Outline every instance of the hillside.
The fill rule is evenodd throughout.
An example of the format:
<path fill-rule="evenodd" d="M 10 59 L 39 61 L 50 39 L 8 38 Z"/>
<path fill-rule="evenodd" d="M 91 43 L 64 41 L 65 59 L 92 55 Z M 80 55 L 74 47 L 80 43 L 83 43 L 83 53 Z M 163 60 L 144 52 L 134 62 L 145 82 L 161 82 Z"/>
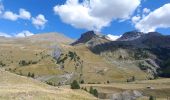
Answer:
<path fill-rule="evenodd" d="M 53 87 L 35 80 L 34 79 L 10 73 L 1 69 L 0 70 L 0 95 L 0 99 L 3 100 L 18 100 L 22 99 L 27 100 L 33 99 L 38 100 L 85 100 L 97 100 L 97 99 L 93 97 L 93 96 L 82 90 L 70 90 L 68 86 L 66 87 Z M 86 87 L 88 90 L 90 86 L 98 90 L 99 94 L 99 98 L 112 99 L 130 98 L 137 98 L 137 100 L 148 100 L 150 95 L 151 95 L 157 98 L 157 100 L 162 100 L 166 99 L 169 95 L 170 84 L 170 80 L 168 79 L 158 79 L 158 80 L 138 81 L 130 83 L 121 83 L 101 84 L 84 84 L 80 86 L 82 87 Z"/>
<path fill-rule="evenodd" d="M 92 44 L 94 46 L 98 44 L 109 42 L 107 39 L 98 35 L 94 38 L 90 39 L 90 40 L 86 46 L 83 44 L 73 46 L 71 45 L 72 41 L 71 39 L 65 38 L 65 36 L 60 40 L 61 36 L 55 33 L 50 33 L 48 34 L 40 34 L 29 37 L 23 38 L 15 38 L 1 39 L 0 41 L 5 41 L 0 44 L 1 49 L 0 55 L 1 67 L 4 67 L 8 71 L 21 75 L 28 76 L 29 73 L 34 74 L 34 78 L 41 81 L 46 82 L 51 82 L 56 85 L 64 84 L 68 84 L 75 79 L 80 81 L 83 80 L 87 83 L 106 83 L 107 81 L 114 82 L 124 82 L 133 76 L 135 76 L 137 80 L 147 79 L 153 76 L 140 70 L 140 68 L 136 67 L 138 63 L 136 62 L 127 62 L 118 59 L 114 61 L 111 61 L 106 58 L 96 54 L 90 51 L 87 45 L 91 45 Z M 120 54 L 123 52 L 121 51 L 116 54 Z M 124 54 L 127 55 L 126 51 Z"/>
<path fill-rule="evenodd" d="M 127 32 L 121 37 L 116 41 L 109 42 L 96 45 L 97 46 L 89 46 L 89 48 L 93 53 L 104 56 L 104 57 L 109 59 L 111 60 L 120 58 L 120 60 L 122 59 L 126 61 L 133 61 L 135 62 L 140 61 L 138 67 L 147 72 L 151 72 L 154 76 L 157 75 L 167 77 L 169 77 L 169 64 L 164 65 L 169 61 L 170 53 L 169 55 L 170 49 L 169 50 L 170 44 L 169 45 L 170 40 L 170 36 L 164 36 L 157 32 L 143 33 L 133 31 L 131 32 Z M 167 69 L 165 73 L 164 67 L 165 68 Z M 117 53 L 120 52 L 122 53 Z"/>
<path fill-rule="evenodd" d="M 50 86 L 43 83 L 41 83 L 38 81 L 34 80 L 30 78 L 25 77 L 17 75 L 4 71 L 1 68 L 0 71 L 0 99 L 3 100 L 28 100 L 32 99 L 37 100 L 74 100 L 95 100 L 95 98 L 86 92 L 85 92 L 81 90 L 73 90 L 60 87 L 59 88 Z"/>
<path fill-rule="evenodd" d="M 2 99 L 10 99 L 16 96 L 16 100 L 21 97 L 23 97 L 29 92 L 28 98 L 36 98 L 41 100 L 52 99 L 57 95 L 61 93 L 61 95 L 66 94 L 65 92 L 72 93 L 76 95 L 85 95 L 83 96 L 76 96 L 70 97 L 71 94 L 67 96 L 61 96 L 62 99 L 74 98 L 79 100 L 85 98 L 87 94 L 80 90 L 73 91 L 63 85 L 68 85 L 74 80 L 80 82 L 84 81 L 84 85 L 80 85 L 83 87 L 88 87 L 92 86 L 99 90 L 100 98 L 108 98 L 102 95 L 108 95 L 122 91 L 123 93 L 129 90 L 128 94 L 137 91 L 141 93 L 145 93 L 146 98 L 151 95 L 159 94 L 162 90 L 166 92 L 169 91 L 169 80 L 165 81 L 165 85 L 168 89 L 159 88 L 158 90 L 154 90 L 155 94 L 149 93 L 153 91 L 149 91 L 145 89 L 148 85 L 152 85 L 151 83 L 143 85 L 140 85 L 142 81 L 153 80 L 159 78 L 158 76 L 165 76 L 169 75 L 169 59 L 168 61 L 169 53 L 169 36 L 164 36 L 158 33 L 150 33 L 146 34 L 133 32 L 127 32 L 121 37 L 116 41 L 110 41 L 103 35 L 90 31 L 85 33 L 76 41 L 64 36 L 57 33 L 49 33 L 39 34 L 23 38 L 10 38 L 0 37 L 0 67 L 6 71 L 1 71 L 2 76 L 1 79 L 2 87 L 5 91 L 9 91 L 9 88 L 14 88 L 14 94 L 10 94 L 8 92 L 4 92 Z M 59 89 L 55 87 L 51 87 L 43 83 L 51 84 L 55 86 L 60 87 Z M 133 84 L 137 87 L 131 87 L 133 81 L 140 82 Z M 117 87 L 114 86 L 120 86 L 129 87 L 128 89 Z M 94 99 L 92 96 L 88 96 L 84 99 Z M 22 87 L 23 93 L 18 92 Z M 164 95 L 160 94 L 160 98 L 164 98 Z M 6 84 L 9 83 L 6 88 L 3 84 Z M 26 86 L 29 84 L 30 89 Z M 55 92 L 58 90 L 63 92 Z M 36 90 L 37 94 L 33 94 Z M 44 95 L 44 97 L 40 97 L 40 95 Z M 7 98 L 9 94 L 11 97 Z M 160 72 L 164 72 L 161 75 Z M 143 89 L 139 89 L 140 86 Z M 79 91 L 79 94 L 75 94 Z M 105 91 L 109 93 L 105 94 Z M 160 82 L 158 79 L 158 84 Z M 16 83 L 16 85 L 12 84 Z M 119 91 L 115 91 L 115 89 Z"/>
<path fill-rule="evenodd" d="M 82 85 L 82 87 L 86 87 L 88 89 L 92 86 L 94 88 L 98 90 L 100 98 L 112 100 L 145 100 L 149 100 L 149 97 L 152 96 L 158 100 L 167 100 L 170 96 L 170 79 L 166 78 L 164 79 L 148 80 L 132 82 L 128 83 L 120 83 L 102 84 L 86 84 Z"/>

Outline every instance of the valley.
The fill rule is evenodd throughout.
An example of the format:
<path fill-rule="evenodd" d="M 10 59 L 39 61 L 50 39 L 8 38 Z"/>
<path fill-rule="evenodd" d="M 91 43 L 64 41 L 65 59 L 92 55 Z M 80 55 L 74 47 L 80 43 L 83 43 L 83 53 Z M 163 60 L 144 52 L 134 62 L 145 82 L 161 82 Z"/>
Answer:
<path fill-rule="evenodd" d="M 0 0 L 0 100 L 170 100 L 170 0 Z"/>

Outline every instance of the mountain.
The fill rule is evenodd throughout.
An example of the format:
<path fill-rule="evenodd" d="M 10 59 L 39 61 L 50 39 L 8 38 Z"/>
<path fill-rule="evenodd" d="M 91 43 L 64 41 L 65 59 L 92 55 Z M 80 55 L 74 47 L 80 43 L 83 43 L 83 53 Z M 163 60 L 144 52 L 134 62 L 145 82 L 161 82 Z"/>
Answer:
<path fill-rule="evenodd" d="M 43 96 L 50 100 L 53 99 L 55 100 L 56 96 L 67 100 L 72 99 L 77 100 L 75 99 L 81 100 L 82 99 L 87 100 L 96 99 L 84 91 L 78 90 L 70 90 L 68 85 L 75 80 L 81 83 L 85 83 L 80 86 L 85 87 L 89 90 L 91 86 L 99 91 L 100 98 L 109 99 L 113 93 L 120 93 L 119 95 L 126 93 L 129 95 L 136 96 L 134 92 L 136 90 L 142 85 L 141 93 L 146 93 L 149 97 L 154 90 L 154 95 L 161 94 L 162 90 L 165 90 L 165 87 L 159 85 L 161 90 L 155 89 L 158 87 L 151 87 L 152 89 L 146 89 L 148 86 L 148 84 L 138 83 L 136 84 L 134 83 L 146 80 L 152 80 L 160 83 L 159 80 L 153 80 L 158 78 L 158 75 L 162 77 L 169 77 L 170 69 L 170 45 L 170 36 L 164 36 L 157 32 L 153 32 L 141 34 L 138 34 L 141 32 L 126 32 L 126 35 L 122 35 L 119 39 L 125 38 L 125 40 L 110 41 L 105 35 L 99 34 L 93 31 L 90 31 L 83 34 L 77 41 L 73 42 L 74 40 L 71 39 L 58 33 L 46 33 L 20 38 L 10 38 L 0 37 L 0 75 L 2 76 L 0 79 L 0 87 L 4 89 L 0 89 L 0 99 L 3 99 L 7 97 L 10 99 L 15 96 L 17 100 L 21 97 L 26 98 L 33 98 L 44 99 Z M 169 88 L 167 84 L 169 84 L 169 79 L 168 82 L 165 82 L 167 94 L 169 93 Z M 58 87 L 49 86 L 43 83 L 45 83 L 53 85 Z M 137 37 L 139 38 L 131 39 L 131 35 L 133 37 Z M 129 90 L 134 90 L 134 91 L 127 91 L 127 86 Z M 30 79 L 30 74 L 34 76 Z M 136 81 L 134 82 L 131 85 L 131 81 Z M 149 88 L 153 85 L 149 84 Z M 135 87 L 131 86 L 135 84 Z M 122 94 L 119 92 L 122 91 Z"/>
<path fill-rule="evenodd" d="M 97 33 L 93 31 L 89 31 L 87 32 L 82 34 L 80 38 L 76 41 L 73 43 L 72 42 L 73 47 L 75 45 L 81 44 L 85 44 L 89 46 L 93 46 L 104 43 L 111 41 L 104 36 Z"/>
<path fill-rule="evenodd" d="M 121 37 L 116 40 L 119 41 L 132 41 L 139 40 L 144 39 L 142 40 L 156 37 L 160 37 L 164 36 L 160 33 L 156 32 L 152 32 L 146 33 L 135 31 L 128 31 L 130 32 L 125 32 Z"/>
<path fill-rule="evenodd" d="M 158 72 L 157 69 L 164 68 L 163 63 L 168 60 L 169 56 L 169 36 L 165 36 L 160 34 L 161 33 L 153 32 L 143 34 L 138 32 L 127 32 L 119 39 L 115 41 L 110 41 L 104 36 L 93 31 L 90 31 L 85 33 L 75 42 L 71 39 L 65 36 L 61 35 L 57 33 L 49 33 L 39 34 L 23 38 L 1 38 L 0 51 L 0 63 L 5 69 L 18 74 L 22 74 L 26 77 L 29 72 L 35 73 L 36 79 L 44 82 L 53 80 L 54 84 L 66 84 L 70 83 L 73 79 L 85 80 L 87 84 L 87 82 L 103 82 L 108 80 L 113 81 L 122 81 L 133 75 L 138 79 L 146 79 L 147 77 L 151 77 L 156 74 L 157 76 Z M 128 39 L 126 38 L 132 36 L 136 36 L 139 38 L 133 39 Z M 140 68 L 142 64 L 143 65 L 148 68 Z M 95 77 L 88 78 L 90 74 Z M 121 41 L 125 36 L 127 41 L 122 40 Z M 123 72 L 120 67 L 124 69 Z M 91 74 L 88 73 L 90 69 Z M 22 66 L 28 66 L 26 67 L 20 67 Z M 102 75 L 99 78 L 98 75 Z M 140 37 L 137 36 L 141 34 Z M 25 62 L 25 64 L 21 63 Z M 83 74 L 83 76 L 80 75 Z"/>
<path fill-rule="evenodd" d="M 35 42 L 51 42 L 61 44 L 68 44 L 73 42 L 73 39 L 67 37 L 60 33 L 52 32 L 48 33 L 45 33 L 37 34 L 23 38 L 17 38 L 18 40 L 21 39 L 19 40 L 25 39 L 29 41 L 37 43 Z"/>
<path fill-rule="evenodd" d="M 70 45 L 72 40 L 67 37 L 61 35 L 56 33 L 49 33 L 39 34 L 27 37 L 21 38 L 16 38 L 0 39 L 1 42 L 0 47 L 0 67 L 2 67 L 8 71 L 16 74 L 20 74 L 24 76 L 28 76 L 28 73 L 34 73 L 35 79 L 44 82 L 51 82 L 56 85 L 60 85 L 69 84 L 74 80 L 78 80 L 79 81 L 84 80 L 85 83 L 104 83 L 108 81 L 112 82 L 117 81 L 125 81 L 132 76 L 136 76 L 136 79 L 144 79 L 153 76 L 142 71 L 137 67 L 135 63 L 123 62 L 119 59 L 119 55 L 123 52 L 125 56 L 129 53 L 127 53 L 121 50 L 115 54 L 118 56 L 109 60 L 102 56 L 94 53 L 88 48 L 96 47 L 94 46 L 101 44 L 109 43 L 112 42 L 108 40 L 102 35 L 91 32 L 96 34 L 91 36 L 86 40 L 86 38 L 90 35 L 84 35 L 80 38 L 85 37 L 85 39 L 79 39 L 80 43 L 78 42 L 74 45 Z M 83 40 L 83 44 L 82 41 Z"/>
<path fill-rule="evenodd" d="M 165 68 L 162 63 L 166 63 L 170 56 L 170 54 L 167 52 L 170 52 L 170 36 L 165 36 L 160 33 L 156 32 L 152 32 L 146 33 L 135 31 L 126 32 L 119 38 L 115 41 L 109 41 L 107 37 L 106 39 L 107 36 L 105 36 L 97 35 L 95 32 L 91 31 L 86 33 L 85 33 L 76 41 L 74 45 L 77 44 L 85 44 L 85 46 L 89 48 L 92 52 L 103 57 L 109 61 L 111 63 L 116 60 L 120 60 L 115 62 L 117 62 L 117 63 L 122 60 L 125 62 L 130 60 L 131 61 L 138 63 L 139 64 L 135 67 L 138 67 L 143 70 L 143 71 L 152 74 L 155 78 L 155 75 L 165 76 L 169 76 L 169 74 L 164 75 L 164 72 L 161 71 Z M 145 68 L 141 68 L 141 65 L 147 67 Z M 83 40 L 87 40 L 83 42 L 79 42 Z M 169 68 L 165 67 L 169 70 L 170 68 L 168 67 Z"/>
<path fill-rule="evenodd" d="M 122 56 L 121 54 L 119 55 L 122 59 L 122 57 L 125 59 L 135 59 L 132 61 L 142 60 L 146 61 L 146 63 L 150 64 L 153 66 L 152 68 L 154 72 L 154 73 L 159 74 L 162 76 L 161 74 L 163 74 L 163 76 L 169 76 L 169 74 L 164 75 L 163 72 L 157 73 L 156 69 L 157 71 L 158 69 L 163 70 L 165 66 L 162 66 L 162 62 L 163 63 L 168 60 L 170 56 L 169 51 L 170 53 L 170 36 L 164 36 L 157 32 L 153 32 L 145 33 L 137 32 L 131 31 L 133 32 L 127 32 L 120 37 L 117 41 L 108 42 L 104 44 L 100 44 L 95 46 L 96 47 L 90 47 L 90 50 L 96 54 L 101 54 L 107 57 L 109 56 L 110 57 L 115 58 L 115 53 L 118 52 L 119 49 L 123 49 L 123 51 L 128 53 L 128 55 L 123 54 Z M 165 67 L 169 70 L 170 68 L 168 67 L 169 68 Z M 150 61 L 148 62 L 147 60 L 149 59 Z M 144 69 L 147 70 L 149 69 Z"/>
<path fill-rule="evenodd" d="M 144 35 L 146 33 L 135 31 L 129 31 L 131 32 L 127 32 L 122 35 L 117 41 L 129 41 L 137 39 Z"/>
<path fill-rule="evenodd" d="M 71 44 L 74 45 L 81 43 L 85 43 L 92 39 L 93 38 L 97 37 L 97 36 L 94 31 L 89 31 L 87 32 L 82 34 L 80 38 L 76 41 L 73 43 Z"/>
<path fill-rule="evenodd" d="M 165 36 L 157 32 L 141 33 L 143 32 L 130 31 L 132 32 L 127 32 L 123 34 L 120 38 L 115 41 L 107 42 L 106 44 L 99 44 L 98 46 L 102 47 L 106 47 L 105 46 L 106 45 L 111 47 L 107 49 L 113 48 L 117 48 L 115 47 L 122 48 L 132 48 L 130 47 L 137 48 L 155 48 L 164 47 L 169 48 L 170 44 L 169 45 L 170 37 L 170 36 Z M 100 45 L 104 45 L 102 46 Z"/>

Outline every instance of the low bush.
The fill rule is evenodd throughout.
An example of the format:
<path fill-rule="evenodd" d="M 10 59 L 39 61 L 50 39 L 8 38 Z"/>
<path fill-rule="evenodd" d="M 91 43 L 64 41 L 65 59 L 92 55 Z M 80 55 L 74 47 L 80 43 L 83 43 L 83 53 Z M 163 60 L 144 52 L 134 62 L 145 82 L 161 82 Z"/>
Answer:
<path fill-rule="evenodd" d="M 80 87 L 79 83 L 75 80 L 71 83 L 71 89 L 80 89 Z"/>

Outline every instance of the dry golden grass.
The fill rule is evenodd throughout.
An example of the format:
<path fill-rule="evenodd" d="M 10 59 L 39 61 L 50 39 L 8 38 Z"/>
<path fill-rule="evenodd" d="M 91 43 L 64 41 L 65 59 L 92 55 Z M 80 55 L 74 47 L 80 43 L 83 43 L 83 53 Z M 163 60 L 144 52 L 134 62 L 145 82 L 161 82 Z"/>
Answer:
<path fill-rule="evenodd" d="M 142 92 L 146 95 L 149 96 L 149 95 L 158 96 L 158 98 L 163 98 L 170 95 L 170 79 L 161 79 L 157 80 L 141 81 L 147 79 L 149 75 L 142 71 L 137 67 L 135 63 L 119 62 L 118 64 L 114 62 L 110 62 L 106 59 L 102 57 L 91 52 L 85 45 L 73 46 L 67 45 L 73 41 L 69 39 L 63 40 L 60 39 L 64 36 L 57 36 L 52 33 L 50 34 L 36 35 L 32 37 L 17 39 L 0 39 L 1 43 L 0 44 L 0 61 L 6 64 L 5 69 L 11 68 L 12 72 L 25 75 L 29 72 L 34 73 L 36 77 L 47 76 L 53 76 L 62 74 L 66 73 L 63 71 L 70 72 L 75 72 L 74 67 L 74 62 L 70 62 L 68 58 L 65 63 L 65 67 L 64 71 L 58 69 L 58 66 L 54 60 L 51 56 L 49 56 L 56 45 L 60 47 L 64 53 L 68 53 L 68 51 L 75 51 L 78 55 L 84 61 L 83 70 L 83 79 L 86 83 L 90 82 L 91 83 L 102 83 L 100 84 L 86 84 L 81 87 L 88 87 L 92 86 L 96 88 L 100 91 L 106 93 L 118 92 L 126 90 L 138 90 Z M 26 77 L 15 75 L 4 71 L 0 71 L 0 100 L 29 100 L 31 99 L 38 100 L 91 100 L 96 99 L 90 95 L 86 92 L 79 90 L 72 90 L 64 88 L 55 88 Z M 34 61 L 38 61 L 38 63 L 36 64 L 25 66 L 19 66 L 19 60 Z M 132 83 L 124 83 L 130 76 L 135 76 L 137 81 Z M 50 81 L 54 82 L 58 82 L 58 77 L 53 77 Z M 155 88 L 153 89 L 147 89 L 147 86 Z M 108 80 L 112 84 L 102 84 L 107 83 Z M 141 98 L 141 100 L 145 100 L 145 98 Z"/>
<path fill-rule="evenodd" d="M 0 71 L 0 100 L 95 100 L 96 98 L 86 92 L 82 90 L 73 90 L 60 87 L 60 88 L 49 86 L 43 83 L 41 83 L 38 81 L 25 77 L 17 75 L 1 70 Z"/>
<path fill-rule="evenodd" d="M 88 89 L 91 85 L 92 86 L 97 89 L 101 93 L 115 93 L 124 91 L 129 90 L 135 90 L 139 91 L 145 96 L 147 96 L 147 97 L 141 98 L 138 100 L 147 100 L 148 96 L 152 96 L 156 97 L 159 100 L 166 100 L 168 96 L 169 98 L 170 96 L 170 79 L 166 78 L 164 79 L 150 80 L 142 81 L 138 81 L 130 83 L 119 83 L 103 84 L 85 84 L 81 86 L 83 87 L 87 87 Z"/>
<path fill-rule="evenodd" d="M 106 83 L 107 81 L 114 82 L 125 82 L 128 78 L 132 76 L 136 76 L 137 81 L 138 80 L 142 80 L 147 79 L 148 75 L 144 72 L 139 69 L 134 63 L 130 64 L 122 62 L 124 64 L 117 65 L 108 61 L 99 55 L 97 55 L 93 53 L 84 45 L 74 46 L 74 47 L 66 45 L 63 45 L 63 47 L 66 52 L 71 51 L 75 51 L 80 57 L 84 62 L 83 71 L 84 72 L 83 75 L 85 76 L 83 76 L 86 83 L 90 82 L 94 83 L 98 83 L 98 82 L 102 83 Z M 70 69 L 67 70 L 71 70 L 70 66 L 73 66 L 69 63 L 65 65 L 69 67 Z M 92 76 L 94 77 L 91 77 Z"/>
<path fill-rule="evenodd" d="M 57 68 L 60 66 L 56 64 L 54 60 L 51 56 L 47 56 L 53 51 L 54 47 L 58 46 L 62 49 L 63 53 L 68 53 L 68 51 L 76 52 L 79 57 L 84 61 L 83 68 L 83 80 L 87 83 L 106 83 L 107 81 L 114 82 L 124 82 L 129 78 L 132 76 L 136 76 L 136 80 L 140 80 L 147 79 L 148 75 L 137 67 L 136 67 L 135 63 L 133 63 L 119 62 L 122 64 L 118 64 L 114 62 L 110 62 L 104 58 L 91 52 L 85 45 L 73 46 L 67 45 L 73 41 L 67 38 L 63 38 L 63 36 L 57 35 L 53 33 L 48 33 L 50 34 L 41 34 L 30 37 L 25 38 L 15 39 L 4 40 L 3 41 L 0 45 L 0 61 L 4 62 L 7 66 L 4 67 L 8 70 L 10 67 L 14 73 L 21 74 L 26 76 L 29 72 L 34 73 L 36 77 L 45 77 L 50 75 L 53 76 L 64 74 L 66 72 L 70 73 L 75 72 L 74 62 L 71 62 L 68 60 L 64 63 L 65 67 L 64 71 Z M 33 61 L 38 61 L 38 63 L 36 64 L 25 66 L 19 66 L 19 64 L 18 64 L 20 60 Z M 57 78 L 55 77 L 51 79 L 48 79 L 54 81 L 52 82 L 57 82 Z M 45 55 L 46 57 L 42 59 Z M 76 75 L 75 79 L 78 77 Z M 3 39 L 0 39 L 1 42 L 2 40 Z"/>

